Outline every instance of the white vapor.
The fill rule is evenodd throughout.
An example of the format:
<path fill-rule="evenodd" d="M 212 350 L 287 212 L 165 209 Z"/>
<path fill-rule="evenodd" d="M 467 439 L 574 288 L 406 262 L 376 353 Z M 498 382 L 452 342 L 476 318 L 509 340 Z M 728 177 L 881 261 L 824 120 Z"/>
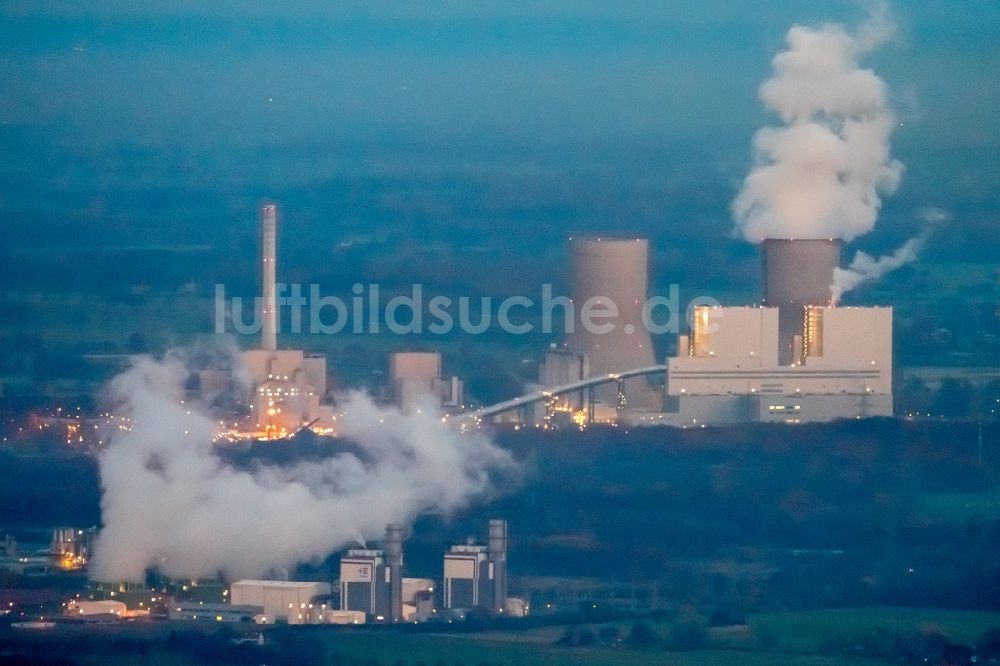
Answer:
<path fill-rule="evenodd" d="M 949 220 L 951 215 L 939 208 L 929 208 L 920 212 L 925 224 L 917 235 L 911 238 L 891 253 L 876 259 L 863 251 L 858 251 L 848 268 L 835 267 L 831 288 L 831 305 L 837 305 L 844 293 L 852 290 L 865 283 L 875 281 L 889 272 L 915 260 L 938 225 Z"/>
<path fill-rule="evenodd" d="M 786 34 L 788 48 L 773 59 L 773 76 L 761 85 L 759 95 L 766 106 L 779 114 L 785 126 L 761 128 L 753 137 L 757 163 L 746 178 L 732 206 L 737 227 L 747 241 L 756 243 L 768 238 L 840 238 L 848 241 L 873 229 L 881 203 L 880 196 L 896 191 L 904 166 L 889 156 L 889 137 L 896 123 L 886 101 L 886 85 L 873 71 L 859 66 L 859 59 L 885 41 L 893 32 L 884 5 L 878 4 L 870 19 L 852 34 L 841 25 L 826 24 L 817 28 L 795 25 Z"/>
<path fill-rule="evenodd" d="M 341 402 L 340 434 L 356 444 L 357 453 L 341 452 L 326 459 L 303 461 L 287 466 L 258 464 L 251 470 L 238 469 L 220 458 L 212 441 L 217 423 L 193 406 L 179 403 L 190 371 L 183 353 L 170 353 L 162 362 L 145 357 L 111 383 L 111 395 L 119 404 L 118 411 L 132 419 L 134 429 L 117 435 L 99 459 L 102 488 L 102 529 L 97 540 L 90 576 L 100 581 L 142 581 L 150 566 L 169 576 L 191 578 L 213 576 L 220 572 L 230 577 L 262 576 L 273 570 L 291 569 L 299 563 L 318 560 L 343 547 L 380 535 L 388 522 L 407 523 L 426 512 L 449 514 L 493 492 L 491 477 L 515 475 L 518 467 L 510 455 L 479 433 L 462 435 L 449 428 L 431 408 L 412 415 L 376 406 L 365 394 L 349 393 Z"/>

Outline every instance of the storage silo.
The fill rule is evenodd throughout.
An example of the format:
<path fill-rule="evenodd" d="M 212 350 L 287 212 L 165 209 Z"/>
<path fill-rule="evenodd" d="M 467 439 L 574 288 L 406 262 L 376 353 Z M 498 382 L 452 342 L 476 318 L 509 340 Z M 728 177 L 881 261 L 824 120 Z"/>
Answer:
<path fill-rule="evenodd" d="M 802 354 L 803 327 L 806 306 L 825 306 L 830 304 L 834 270 L 839 264 L 843 241 L 836 239 L 767 239 L 762 243 L 763 293 L 764 305 L 779 308 L 779 364 L 788 365 L 800 362 Z"/>
<path fill-rule="evenodd" d="M 567 337 L 567 346 L 571 351 L 586 354 L 589 362 L 589 377 L 655 365 L 655 357 L 650 334 L 641 317 L 648 293 L 648 239 L 635 239 L 580 238 L 571 240 L 571 298 L 575 314 L 573 330 Z M 654 393 L 642 377 L 626 382 L 624 391 L 628 407 L 654 407 L 656 401 Z M 594 323 L 600 326 L 614 324 L 609 332 L 588 331 L 582 324 L 581 312 L 589 306 L 595 314 L 606 313 L 611 306 L 617 310 L 617 317 L 593 317 Z M 595 389 L 595 398 L 610 405 L 617 400 L 617 386 L 612 384 Z"/>

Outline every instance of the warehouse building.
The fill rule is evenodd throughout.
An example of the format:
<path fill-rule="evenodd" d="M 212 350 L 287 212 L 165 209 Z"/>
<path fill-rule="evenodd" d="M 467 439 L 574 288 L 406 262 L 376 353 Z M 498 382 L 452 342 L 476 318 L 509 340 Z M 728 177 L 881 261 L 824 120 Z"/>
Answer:
<path fill-rule="evenodd" d="M 254 607 L 258 609 L 257 613 L 270 618 L 282 619 L 290 624 L 310 623 L 315 610 L 314 600 L 318 597 L 329 595 L 332 587 L 327 583 L 314 582 L 243 580 L 232 584 L 230 591 L 230 601 L 233 606 Z"/>

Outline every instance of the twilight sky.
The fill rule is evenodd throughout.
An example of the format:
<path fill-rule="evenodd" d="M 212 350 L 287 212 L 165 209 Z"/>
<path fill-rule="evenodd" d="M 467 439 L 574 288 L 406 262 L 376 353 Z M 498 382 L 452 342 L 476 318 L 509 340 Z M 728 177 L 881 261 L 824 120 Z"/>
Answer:
<path fill-rule="evenodd" d="M 532 219 L 555 237 L 589 227 L 644 232 L 660 243 L 698 243 L 732 232 L 728 207 L 750 163 L 753 130 L 775 120 L 764 111 L 756 92 L 792 23 L 857 22 L 865 15 L 863 2 L 746 0 L 520 1 L 387 2 L 380 0 L 325 2 L 238 0 L 152 2 L 104 0 L 86 2 L 5 0 L 0 9 L 0 224 L 18 244 L 81 242 L 78 231 L 97 244 L 221 243 L 249 238 L 243 227 L 260 198 L 273 195 L 301 222 L 302 244 L 332 246 L 344 239 L 386 232 L 425 241 L 441 238 L 491 242 L 488 232 Z M 885 206 L 886 225 L 877 226 L 872 241 L 889 245 L 913 231 L 917 207 L 943 206 L 975 229 L 997 228 L 1000 164 L 1000 3 L 990 0 L 924 0 L 891 5 L 899 34 L 868 61 L 890 87 L 891 103 L 902 124 L 893 137 L 893 154 L 907 165 L 901 189 Z"/>

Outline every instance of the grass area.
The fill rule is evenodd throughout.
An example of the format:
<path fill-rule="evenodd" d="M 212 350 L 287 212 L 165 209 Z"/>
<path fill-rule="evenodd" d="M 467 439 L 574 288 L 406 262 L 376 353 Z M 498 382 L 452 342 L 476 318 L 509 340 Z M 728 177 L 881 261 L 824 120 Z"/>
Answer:
<path fill-rule="evenodd" d="M 766 632 L 776 638 L 778 648 L 794 652 L 816 652 L 825 641 L 832 639 L 855 639 L 882 628 L 890 632 L 928 630 L 939 631 L 955 642 L 971 644 L 987 629 L 1000 626 L 1000 612 L 965 611 L 929 608 L 872 608 L 827 609 L 804 612 L 770 613 L 752 616 L 749 622 L 754 631 L 760 633 Z"/>
<path fill-rule="evenodd" d="M 944 520 L 950 522 L 962 522 L 988 520 L 1000 520 L 1000 493 L 995 491 L 988 493 L 978 493 L 972 494 L 952 493 L 926 494 L 921 497 L 919 508 L 921 514 L 935 520 Z"/>
<path fill-rule="evenodd" d="M 414 635 L 390 641 L 376 634 L 339 632 L 330 637 L 332 650 L 349 659 L 362 658 L 378 660 L 385 664 L 393 664 L 399 661 L 410 664 L 423 662 L 429 666 L 440 663 L 472 666 L 484 662 L 494 665 L 516 665 L 543 664 L 547 666 L 599 665 L 614 664 L 623 666 L 657 664 L 676 666 L 708 666 L 736 664 L 753 666 L 871 666 L 871 660 L 778 653 L 760 653 L 730 650 L 704 650 L 677 652 L 658 649 L 636 649 L 625 647 L 565 647 L 544 643 L 505 640 L 504 636 L 485 635 L 481 637 L 437 636 Z"/>
<path fill-rule="evenodd" d="M 293 645 L 312 646 L 314 659 L 325 653 L 330 663 L 423 666 L 519 666 L 524 665 L 575 666 L 663 664 L 669 666 L 708 666 L 736 664 L 743 666 L 873 666 L 886 662 L 857 657 L 818 654 L 825 642 L 838 639 L 853 640 L 881 629 L 901 633 L 922 630 L 941 631 L 954 641 L 969 644 L 989 628 L 1000 626 L 1000 612 L 957 611 L 940 609 L 872 607 L 757 614 L 749 618 L 750 629 L 732 633 L 731 640 L 715 638 L 704 650 L 669 650 L 662 647 L 638 648 L 625 644 L 618 646 L 567 647 L 554 644 L 565 633 L 565 626 L 552 626 L 520 631 L 432 634 L 391 630 L 387 628 L 303 627 L 282 638 L 271 637 L 279 645 L 293 637 Z M 64 626 L 57 633 L 70 647 L 77 640 L 113 646 L 116 640 L 147 642 L 143 655 L 135 650 L 87 650 L 74 656 L 76 663 L 125 665 L 156 663 L 181 665 L 199 663 L 196 651 L 167 648 L 166 639 L 171 630 L 183 635 L 197 628 L 191 623 L 138 623 L 134 625 Z M 603 627 L 616 624 L 621 635 L 629 634 L 633 621 L 623 621 L 587 625 L 595 634 Z M 665 620 L 658 622 L 646 621 L 659 636 L 668 636 L 672 624 Z M 775 639 L 768 651 L 750 649 L 764 633 Z M 221 629 L 218 625 L 210 624 L 197 627 L 210 634 Z"/>

